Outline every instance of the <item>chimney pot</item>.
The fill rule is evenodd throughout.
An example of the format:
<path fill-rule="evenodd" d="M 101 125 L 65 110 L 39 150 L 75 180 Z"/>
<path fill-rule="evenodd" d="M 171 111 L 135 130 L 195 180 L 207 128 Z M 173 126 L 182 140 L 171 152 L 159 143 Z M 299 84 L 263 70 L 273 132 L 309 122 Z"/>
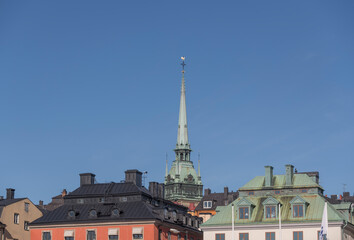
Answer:
<path fill-rule="evenodd" d="M 8 188 L 6 189 L 7 191 L 6 199 L 14 199 L 15 189 L 12 188 Z"/>

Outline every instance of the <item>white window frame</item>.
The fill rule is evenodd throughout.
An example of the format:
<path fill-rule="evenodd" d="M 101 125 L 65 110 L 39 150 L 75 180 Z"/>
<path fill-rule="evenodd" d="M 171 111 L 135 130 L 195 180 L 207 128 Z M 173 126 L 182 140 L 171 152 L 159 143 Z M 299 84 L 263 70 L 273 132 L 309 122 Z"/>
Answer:
<path fill-rule="evenodd" d="M 204 209 L 208 209 L 212 208 L 212 201 L 203 201 L 203 207 Z"/>
<path fill-rule="evenodd" d="M 144 227 L 133 227 L 132 230 L 132 238 L 133 240 L 138 239 L 144 239 Z M 134 234 L 141 234 L 142 236 L 142 238 L 134 238 Z"/>
<path fill-rule="evenodd" d="M 14 224 L 19 224 L 20 220 L 20 214 L 18 213 L 14 213 Z"/>

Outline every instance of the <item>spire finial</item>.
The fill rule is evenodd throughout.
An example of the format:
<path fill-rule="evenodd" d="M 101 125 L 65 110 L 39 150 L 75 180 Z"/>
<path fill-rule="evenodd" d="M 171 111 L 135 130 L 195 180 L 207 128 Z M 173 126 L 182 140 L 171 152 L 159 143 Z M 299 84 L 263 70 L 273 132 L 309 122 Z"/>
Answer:
<path fill-rule="evenodd" d="M 185 63 L 185 56 L 183 56 L 181 57 L 182 63 L 181 62 L 182 68 L 182 73 L 184 73 L 184 68 L 186 64 Z"/>

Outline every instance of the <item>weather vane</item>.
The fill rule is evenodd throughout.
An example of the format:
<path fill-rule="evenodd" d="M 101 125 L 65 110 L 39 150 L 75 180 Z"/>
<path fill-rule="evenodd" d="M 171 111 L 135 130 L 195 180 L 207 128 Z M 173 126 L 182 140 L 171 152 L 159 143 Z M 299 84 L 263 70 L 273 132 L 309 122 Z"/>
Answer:
<path fill-rule="evenodd" d="M 181 57 L 182 63 L 181 63 L 183 70 L 184 72 L 184 68 L 186 64 L 185 63 L 185 56 L 183 56 Z"/>

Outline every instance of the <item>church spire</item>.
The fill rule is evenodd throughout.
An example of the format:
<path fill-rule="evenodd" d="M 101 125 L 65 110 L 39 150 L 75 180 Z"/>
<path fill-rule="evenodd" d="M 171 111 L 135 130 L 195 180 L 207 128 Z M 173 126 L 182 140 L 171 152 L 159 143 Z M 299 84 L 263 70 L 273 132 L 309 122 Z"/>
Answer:
<path fill-rule="evenodd" d="M 185 57 L 181 57 L 182 61 L 181 66 L 182 64 L 182 74 L 181 95 L 180 102 L 179 119 L 178 126 L 177 145 L 177 149 L 191 149 L 189 148 L 188 135 L 187 122 L 186 103 L 185 82 L 184 75 L 185 71 L 184 68 L 186 64 L 185 63 Z"/>

